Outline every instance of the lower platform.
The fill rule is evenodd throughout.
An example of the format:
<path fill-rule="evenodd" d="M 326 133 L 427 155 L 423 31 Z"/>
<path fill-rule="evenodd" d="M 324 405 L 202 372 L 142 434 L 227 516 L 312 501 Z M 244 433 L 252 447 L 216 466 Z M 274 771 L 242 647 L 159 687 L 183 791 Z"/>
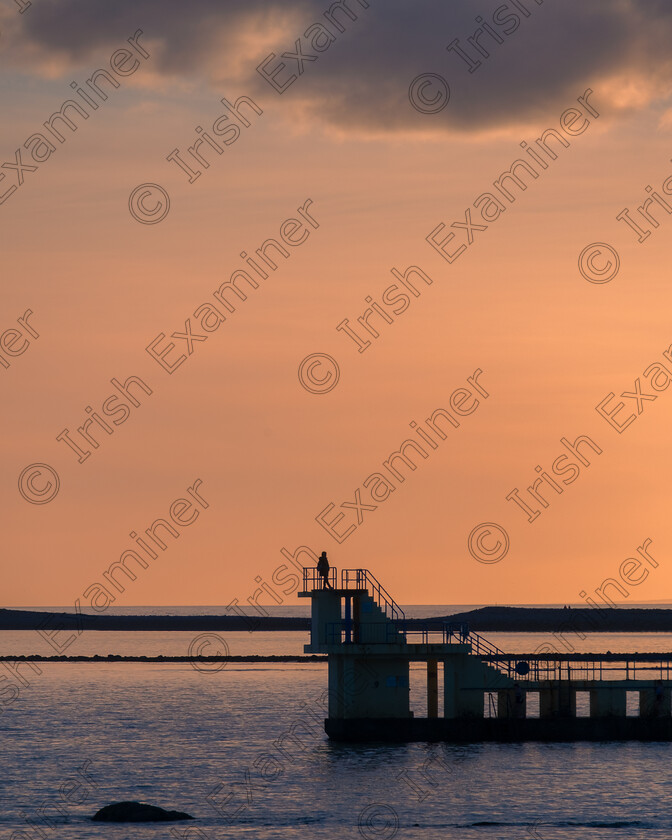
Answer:
<path fill-rule="evenodd" d="M 413 718 L 395 719 L 325 719 L 325 731 L 331 740 L 353 742 L 371 741 L 400 742 L 423 741 L 442 741 L 460 743 L 492 741 L 497 742 L 522 742 L 526 741 L 549 742 L 630 740 L 651 741 L 672 741 L 672 717 L 650 718 L 620 717 L 616 718 L 545 718 L 505 719 L 492 718 L 432 719 Z"/>

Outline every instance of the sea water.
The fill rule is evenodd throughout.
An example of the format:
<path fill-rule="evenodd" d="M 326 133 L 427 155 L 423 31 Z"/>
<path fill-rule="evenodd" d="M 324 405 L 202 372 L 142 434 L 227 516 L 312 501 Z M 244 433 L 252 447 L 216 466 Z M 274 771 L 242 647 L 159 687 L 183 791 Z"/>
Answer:
<path fill-rule="evenodd" d="M 0 706 L 0 741 L 4 763 L 0 777 L 0 837 L 15 840 L 54 838 L 201 838 L 352 838 L 356 840 L 508 838 L 666 838 L 672 836 L 670 746 L 665 743 L 486 744 L 341 744 L 328 742 L 322 724 L 327 672 L 324 663 L 230 663 L 208 672 L 184 663 L 38 663 L 20 668 L 26 682 L 19 696 Z M 188 634 L 90 633 L 67 653 L 86 653 L 90 644 L 102 651 L 143 653 L 184 654 Z M 89 817 L 105 804 L 123 800 L 137 800 L 193 814 L 194 822 L 118 825 L 91 822 Z M 601 634 L 571 641 L 585 650 L 672 651 L 672 636 L 665 634 Z M 238 633 L 222 634 L 234 654 L 260 653 L 261 639 L 271 653 L 301 652 L 306 633 Z M 531 653 L 549 634 L 491 634 L 483 634 L 506 651 Z M 422 666 L 412 671 L 411 700 L 417 715 L 426 713 Z M 23 634 L 0 634 L 3 648 L 24 638 L 22 653 L 40 652 L 35 631 L 32 642 Z"/>

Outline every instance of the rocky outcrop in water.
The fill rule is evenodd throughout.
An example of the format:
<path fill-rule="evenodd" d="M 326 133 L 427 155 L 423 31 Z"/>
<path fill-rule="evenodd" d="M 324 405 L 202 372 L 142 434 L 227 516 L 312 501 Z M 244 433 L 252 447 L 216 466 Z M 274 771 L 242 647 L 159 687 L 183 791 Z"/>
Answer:
<path fill-rule="evenodd" d="M 172 821 L 194 819 L 191 815 L 178 811 L 168 811 L 159 807 L 133 801 L 124 801 L 110 804 L 102 808 L 91 818 L 95 821 L 114 822 L 137 822 Z"/>

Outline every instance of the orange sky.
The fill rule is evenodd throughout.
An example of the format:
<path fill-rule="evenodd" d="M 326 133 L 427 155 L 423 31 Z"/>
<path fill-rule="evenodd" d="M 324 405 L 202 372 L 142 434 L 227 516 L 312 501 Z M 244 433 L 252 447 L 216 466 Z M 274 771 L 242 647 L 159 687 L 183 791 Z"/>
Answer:
<path fill-rule="evenodd" d="M 652 4 L 511 3 L 416 4 L 349 1 L 350 14 L 324 15 L 331 3 L 193 3 L 100 3 L 3 0 L 0 10 L 2 85 L 0 353 L 3 605 L 155 605 L 245 604 L 261 583 L 260 604 L 295 603 L 293 567 L 283 554 L 304 545 L 340 568 L 369 567 L 400 603 L 575 603 L 612 577 L 620 581 L 608 591 L 617 602 L 672 598 L 672 528 L 668 514 L 672 355 L 667 255 L 672 222 L 671 13 Z M 579 254 L 596 242 L 617 251 L 621 268 L 608 282 L 590 282 L 579 272 Z M 478 13 L 499 37 L 483 32 L 469 48 L 476 70 L 447 47 L 456 37 L 466 49 Z M 70 108 L 76 131 L 49 118 L 72 96 L 88 117 Z M 625 405 L 612 424 L 595 409 L 610 394 Z M 312 354 L 328 354 L 340 372 L 306 362 L 300 384 L 300 364 Z M 480 525 L 490 522 L 507 533 L 508 551 L 495 563 L 490 555 L 503 532 Z M 560 441 L 589 437 L 579 450 L 590 464 L 579 463 Z M 425 448 L 405 448 L 416 469 L 390 458 L 407 439 Z M 597 251 L 585 272 L 598 274 L 614 253 Z M 625 208 L 650 235 L 644 238 L 616 216 Z M 518 158 L 532 166 L 515 170 L 526 190 L 502 176 Z M 296 39 L 312 59 L 284 58 L 282 52 L 296 53 Z M 135 579 L 109 567 L 123 556 Z M 507 498 L 516 489 L 535 517 Z M 546 508 L 527 491 L 544 471 L 537 488 Z M 164 193 L 136 191 L 143 184 L 160 185 Z M 168 158 L 176 150 L 193 175 Z M 118 389 L 131 377 L 130 398 Z"/>

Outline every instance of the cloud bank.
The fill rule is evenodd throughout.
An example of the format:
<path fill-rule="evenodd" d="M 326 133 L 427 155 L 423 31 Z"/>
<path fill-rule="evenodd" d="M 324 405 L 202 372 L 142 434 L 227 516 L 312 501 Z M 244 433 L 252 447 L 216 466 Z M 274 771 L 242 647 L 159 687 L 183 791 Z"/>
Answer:
<path fill-rule="evenodd" d="M 140 27 L 152 54 L 152 72 L 161 85 L 188 84 L 234 95 L 260 96 L 267 103 L 277 100 L 290 119 L 320 124 L 339 132 L 389 133 L 414 132 L 476 132 L 533 122 L 551 110 L 560 114 L 587 86 L 595 89 L 603 103 L 621 111 L 656 104 L 663 111 L 672 91 L 672 60 L 668 46 L 672 37 L 672 6 L 661 0 L 509 0 L 505 3 L 458 0 L 440 4 L 432 0 L 310 0 L 218 2 L 214 0 L 114 0 L 35 0 L 25 12 L 3 9 L 3 64 L 29 74 L 59 76 L 93 66 Z M 443 76 L 450 88 L 450 102 L 437 114 L 418 113 L 409 102 L 409 83 L 424 72 Z M 275 52 L 263 78 L 256 68 Z M 285 65 L 272 80 L 268 79 L 282 61 Z M 277 89 L 296 76 L 281 94 Z"/>

